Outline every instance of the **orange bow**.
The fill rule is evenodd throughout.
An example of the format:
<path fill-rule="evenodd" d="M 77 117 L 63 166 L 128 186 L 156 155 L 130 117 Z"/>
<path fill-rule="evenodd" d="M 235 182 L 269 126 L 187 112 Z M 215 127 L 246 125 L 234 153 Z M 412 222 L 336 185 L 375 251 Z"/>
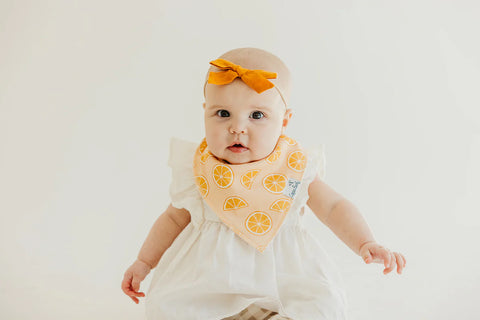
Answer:
<path fill-rule="evenodd" d="M 217 59 L 209 63 L 223 70 L 219 72 L 209 72 L 208 83 L 222 85 L 230 83 L 239 76 L 244 83 L 259 93 L 274 87 L 274 84 L 266 79 L 275 79 L 278 75 L 275 73 L 262 70 L 253 70 L 244 68 L 229 61 L 224 59 Z"/>

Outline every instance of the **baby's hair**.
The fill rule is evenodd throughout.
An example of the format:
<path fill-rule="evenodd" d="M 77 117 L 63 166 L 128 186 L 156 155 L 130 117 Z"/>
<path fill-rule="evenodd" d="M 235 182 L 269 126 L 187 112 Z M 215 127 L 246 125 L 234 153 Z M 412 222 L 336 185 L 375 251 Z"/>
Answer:
<path fill-rule="evenodd" d="M 287 107 L 290 95 L 291 79 L 290 71 L 283 61 L 275 55 L 267 51 L 257 48 L 248 47 L 244 48 L 239 48 L 228 51 L 218 57 L 232 62 L 248 69 L 259 69 L 277 73 L 277 79 L 269 79 L 281 92 L 282 97 Z M 206 75 L 205 83 L 208 79 L 209 73 L 212 71 L 220 71 L 216 66 L 210 66 Z"/>

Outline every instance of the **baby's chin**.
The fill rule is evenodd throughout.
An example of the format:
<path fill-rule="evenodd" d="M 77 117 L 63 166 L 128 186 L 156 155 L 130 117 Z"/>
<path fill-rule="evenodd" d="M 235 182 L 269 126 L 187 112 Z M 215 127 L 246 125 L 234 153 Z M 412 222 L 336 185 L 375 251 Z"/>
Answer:
<path fill-rule="evenodd" d="M 227 154 L 222 157 L 216 157 L 220 160 L 222 160 L 230 164 L 243 164 L 255 161 L 261 160 L 267 157 L 269 155 L 261 156 L 257 156 L 253 155 L 249 149 L 248 151 L 246 151 L 241 154 L 234 154 L 232 152 L 227 151 L 227 153 L 232 153 L 232 154 Z"/>
<path fill-rule="evenodd" d="M 252 161 L 249 156 L 243 155 L 225 155 L 222 157 L 216 157 L 220 160 L 222 160 L 229 164 L 242 164 L 247 163 Z"/>

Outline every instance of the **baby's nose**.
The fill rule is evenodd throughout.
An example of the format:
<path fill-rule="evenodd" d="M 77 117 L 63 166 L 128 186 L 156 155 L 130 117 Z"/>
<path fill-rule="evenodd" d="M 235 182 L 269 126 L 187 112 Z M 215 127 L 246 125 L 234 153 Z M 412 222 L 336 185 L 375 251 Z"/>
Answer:
<path fill-rule="evenodd" d="M 246 129 L 246 124 L 241 121 L 233 121 L 229 129 L 229 132 L 233 134 L 246 134 L 247 130 Z"/>
<path fill-rule="evenodd" d="M 245 134 L 246 132 L 246 130 L 244 129 L 237 128 L 231 127 L 230 129 L 230 133 L 235 134 Z"/>

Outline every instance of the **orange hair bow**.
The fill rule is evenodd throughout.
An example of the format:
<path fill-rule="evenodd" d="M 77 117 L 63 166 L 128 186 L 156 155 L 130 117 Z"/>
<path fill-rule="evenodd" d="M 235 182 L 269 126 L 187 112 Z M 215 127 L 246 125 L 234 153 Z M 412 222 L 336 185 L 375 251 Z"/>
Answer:
<path fill-rule="evenodd" d="M 227 60 L 223 59 L 217 59 L 209 63 L 223 70 L 219 72 L 209 72 L 208 83 L 222 85 L 230 83 L 239 76 L 244 83 L 259 93 L 274 87 L 274 84 L 266 79 L 274 79 L 277 77 L 277 73 L 261 70 L 246 69 Z"/>

